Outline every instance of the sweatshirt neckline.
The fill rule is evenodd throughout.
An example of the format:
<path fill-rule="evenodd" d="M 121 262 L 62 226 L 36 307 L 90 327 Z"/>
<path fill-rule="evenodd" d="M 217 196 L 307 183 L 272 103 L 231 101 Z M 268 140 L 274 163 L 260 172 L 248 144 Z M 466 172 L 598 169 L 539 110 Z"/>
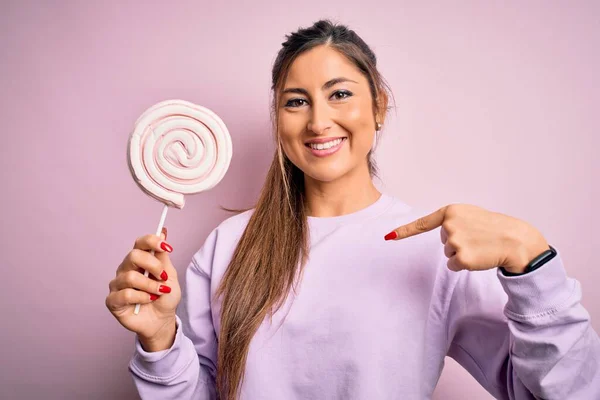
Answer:
<path fill-rule="evenodd" d="M 308 222 L 311 226 L 316 227 L 333 225 L 337 225 L 354 222 L 367 219 L 379 215 L 390 206 L 394 199 L 394 198 L 384 193 L 383 192 L 376 201 L 364 208 L 351 213 L 338 216 L 328 217 L 319 217 L 307 216 Z"/>

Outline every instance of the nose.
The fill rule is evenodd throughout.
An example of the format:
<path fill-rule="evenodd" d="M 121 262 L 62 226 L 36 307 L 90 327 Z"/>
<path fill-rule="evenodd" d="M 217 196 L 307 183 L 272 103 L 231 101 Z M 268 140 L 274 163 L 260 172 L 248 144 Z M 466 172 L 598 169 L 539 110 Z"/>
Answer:
<path fill-rule="evenodd" d="M 322 102 L 314 102 L 312 108 L 310 117 L 307 128 L 308 130 L 313 132 L 318 135 L 322 135 L 332 126 L 332 122 L 331 118 L 329 114 L 329 107 L 325 104 L 319 104 Z"/>

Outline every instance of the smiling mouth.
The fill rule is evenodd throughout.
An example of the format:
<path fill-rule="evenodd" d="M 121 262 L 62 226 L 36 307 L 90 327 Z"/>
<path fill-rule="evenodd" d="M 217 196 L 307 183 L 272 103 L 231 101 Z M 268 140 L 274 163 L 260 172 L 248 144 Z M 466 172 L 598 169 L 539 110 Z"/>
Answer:
<path fill-rule="evenodd" d="M 310 148 L 314 150 L 325 150 L 338 146 L 343 141 L 348 139 L 345 137 L 343 138 L 337 138 L 326 142 L 320 143 L 306 143 L 305 146 Z"/>

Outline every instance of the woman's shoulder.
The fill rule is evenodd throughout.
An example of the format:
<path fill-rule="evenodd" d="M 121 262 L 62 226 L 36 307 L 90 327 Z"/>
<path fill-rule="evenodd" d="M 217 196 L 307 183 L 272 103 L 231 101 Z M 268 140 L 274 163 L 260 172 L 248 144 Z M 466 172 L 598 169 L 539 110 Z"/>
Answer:
<path fill-rule="evenodd" d="M 250 209 L 236 214 L 227 218 L 217 225 L 208 235 L 203 243 L 193 257 L 193 263 L 207 273 L 211 275 L 214 262 L 218 264 L 220 260 L 229 259 L 233 253 L 249 221 L 254 209 Z"/>
<path fill-rule="evenodd" d="M 251 217 L 254 212 L 254 208 L 248 210 L 240 212 L 228 217 L 219 224 L 215 229 L 221 232 L 226 233 L 236 233 L 239 231 L 243 231 L 247 225 Z"/>
<path fill-rule="evenodd" d="M 243 234 L 255 209 L 250 209 L 245 211 L 239 212 L 234 215 L 230 216 L 217 225 L 208 236 L 213 240 L 215 247 L 218 247 L 222 249 L 228 249 L 232 252 Z"/>

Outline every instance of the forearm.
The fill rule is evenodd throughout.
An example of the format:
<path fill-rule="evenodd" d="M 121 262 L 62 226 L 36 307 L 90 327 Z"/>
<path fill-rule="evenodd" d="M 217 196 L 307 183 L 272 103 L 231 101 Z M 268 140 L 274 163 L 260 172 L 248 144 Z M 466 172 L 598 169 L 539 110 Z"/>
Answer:
<path fill-rule="evenodd" d="M 136 343 L 136 352 L 130 363 L 129 368 L 133 375 L 134 382 L 142 399 L 190 399 L 194 398 L 203 399 L 216 399 L 214 381 L 210 366 L 203 365 L 203 360 L 197 353 L 191 340 L 183 334 L 179 325 L 180 320 L 176 320 L 174 341 L 167 349 L 151 352 L 144 349 L 138 336 Z M 167 342 L 157 338 L 156 342 L 152 342 L 148 346 L 165 347 Z"/>
<path fill-rule="evenodd" d="M 499 277 L 509 298 L 504 312 L 508 318 L 511 336 L 510 345 L 510 361 L 513 372 L 532 394 L 542 398 L 597 398 L 600 394 L 600 367 L 597 361 L 600 357 L 600 340 L 590 324 L 590 316 L 581 304 L 581 288 L 577 281 L 567 278 L 561 260 L 552 260 L 538 270 L 520 277 Z M 518 382 L 513 382 L 513 386 L 518 386 Z"/>
<path fill-rule="evenodd" d="M 453 299 L 448 310 L 449 322 L 448 337 L 450 341 L 448 355 L 454 358 L 497 398 L 519 400 L 536 398 L 553 399 L 600 399 L 600 340 L 590 324 L 590 317 L 581 303 L 581 287 L 577 281 L 567 277 L 558 249 L 556 256 L 538 269 L 520 276 L 506 276 L 498 270 L 493 274 L 485 272 L 463 274 L 454 288 Z M 502 289 L 497 285 L 499 279 Z"/>
<path fill-rule="evenodd" d="M 139 335 L 138 334 L 138 339 L 143 349 L 148 352 L 155 352 L 164 350 L 168 349 L 172 347 L 175 340 L 177 327 L 175 318 L 166 323 L 157 333 L 154 337 L 150 338 L 145 338 Z"/>

